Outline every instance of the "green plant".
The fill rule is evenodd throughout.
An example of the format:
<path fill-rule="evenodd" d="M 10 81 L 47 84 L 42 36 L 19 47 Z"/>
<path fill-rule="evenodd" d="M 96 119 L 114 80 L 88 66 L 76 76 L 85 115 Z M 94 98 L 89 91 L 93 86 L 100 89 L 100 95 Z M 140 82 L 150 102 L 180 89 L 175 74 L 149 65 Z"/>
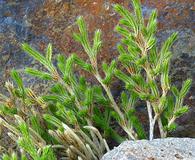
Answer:
<path fill-rule="evenodd" d="M 145 101 L 147 105 L 147 109 L 149 118 L 149 139 L 152 140 L 153 139 L 154 129 L 155 124 L 157 121 L 160 132 L 161 137 L 166 137 L 168 131 L 173 130 L 175 125 L 174 120 L 188 111 L 188 107 L 183 105 L 183 100 L 189 90 L 191 84 L 191 80 L 189 79 L 185 81 L 181 90 L 176 89 L 176 87 L 171 85 L 170 81 L 169 72 L 170 60 L 172 55 L 170 49 L 173 44 L 177 38 L 177 33 L 173 33 L 164 43 L 160 50 L 157 46 L 157 40 L 155 36 L 157 29 L 157 11 L 155 10 L 152 12 L 148 21 L 146 25 L 142 16 L 142 12 L 141 7 L 139 0 L 133 0 L 134 12 L 134 16 L 126 9 L 119 5 L 115 5 L 115 11 L 119 13 L 122 17 L 119 22 L 115 29 L 122 36 L 121 44 L 118 45 L 118 50 L 120 54 L 118 59 L 124 68 L 127 72 L 126 74 L 119 69 L 117 69 L 114 74 L 126 84 L 126 89 L 132 94 L 136 94 L 138 98 Z M 172 94 L 175 96 L 175 100 L 173 100 Z M 171 102 L 168 101 L 172 100 Z M 169 103 L 174 102 L 171 104 Z"/>
<path fill-rule="evenodd" d="M 4 118 L 0 118 L 0 124 L 5 127 L 9 130 L 8 134 L 11 139 L 17 142 L 19 148 L 23 150 L 21 157 L 23 160 L 27 157 L 31 157 L 33 159 L 56 159 L 53 153 L 52 148 L 55 150 L 60 148 L 62 155 L 71 159 L 100 159 L 104 153 L 105 149 L 109 150 L 108 146 L 106 142 L 102 137 L 98 130 L 92 126 L 84 126 L 85 122 L 80 126 L 77 125 L 77 120 L 71 112 L 65 112 L 64 107 L 60 102 L 60 93 L 57 102 L 57 108 L 59 108 L 58 113 L 54 116 L 50 113 L 49 109 L 47 110 L 49 104 L 44 101 L 42 97 L 36 96 L 34 92 L 29 88 L 25 88 L 22 81 L 21 77 L 17 71 L 13 70 L 11 75 L 17 85 L 16 88 L 12 82 L 6 82 L 6 87 L 10 95 L 8 96 L 1 95 L 1 99 L 0 103 L 1 105 L 0 112 L 3 117 Z M 3 159 L 15 158 L 15 152 L 10 156 L 4 154 Z M 65 123 L 64 125 L 65 120 L 68 124 L 68 120 L 70 126 L 75 124 L 75 128 L 68 127 Z M 51 98 L 51 96 L 44 96 L 45 99 Z M 51 114 L 44 114 L 44 110 L 45 111 Z M 59 117 L 66 118 L 64 121 Z M 46 123 L 49 128 L 45 127 Z M 89 136 L 89 131 L 92 137 Z M 53 144 L 51 146 L 46 144 Z M 14 124 L 14 118 L 16 121 Z M 71 103 L 67 103 L 67 105 Z"/>
<path fill-rule="evenodd" d="M 74 33 L 74 39 L 81 44 L 89 59 L 85 61 L 74 54 L 68 57 L 61 55 L 57 55 L 57 65 L 54 65 L 52 58 L 53 52 L 51 43 L 46 49 L 46 54 L 43 55 L 26 43 L 22 44 L 22 49 L 45 67 L 44 71 L 37 70 L 33 68 L 25 68 L 26 73 L 44 80 L 54 82 L 50 92 L 46 95 L 37 96 L 31 88 L 24 87 L 22 80 L 17 71 L 13 70 L 11 75 L 15 82 L 16 87 L 10 82 L 5 83 L 10 96 L 0 95 L 0 112 L 2 116 L 0 124 L 9 129 L 9 135 L 18 145 L 24 151 L 20 154 L 25 158 L 29 156 L 34 159 L 44 159 L 51 158 L 56 159 L 55 152 L 61 157 L 71 159 L 81 159 L 85 160 L 94 159 L 100 159 L 109 148 L 106 139 L 110 138 L 119 143 L 128 138 L 134 140 L 147 138 L 147 133 L 143 128 L 141 123 L 136 115 L 136 105 L 139 100 L 146 102 L 149 120 L 149 139 L 152 140 L 154 136 L 154 127 L 157 123 L 161 137 L 166 137 L 168 132 L 172 130 L 176 127 L 175 120 L 188 111 L 188 107 L 183 105 L 183 100 L 189 90 L 191 83 L 190 79 L 185 81 L 180 91 L 170 83 L 169 70 L 171 54 L 170 49 L 177 37 L 177 33 L 173 33 L 164 43 L 161 48 L 157 47 L 157 40 L 155 36 L 157 29 L 157 12 L 154 10 L 151 14 L 147 24 L 144 20 L 139 0 L 132 0 L 134 9 L 134 15 L 126 9 L 118 4 L 113 7 L 122 17 L 115 29 L 121 36 L 121 40 L 117 48 L 120 55 L 109 64 L 103 63 L 102 67 L 98 66 L 97 59 L 97 55 L 101 48 L 102 44 L 100 30 L 96 30 L 92 42 L 88 36 L 87 27 L 82 17 L 79 17 L 76 22 L 79 29 L 79 33 Z M 116 101 L 112 94 L 111 89 L 112 81 L 113 77 L 117 78 L 125 83 L 125 90 L 121 93 L 120 100 Z M 78 76 L 76 73 L 78 67 L 93 75 L 99 84 L 91 84 L 82 76 Z M 114 120 L 127 135 L 120 134 L 112 124 Z M 14 153 L 11 156 L 5 155 L 4 159 L 8 158 L 17 159 Z M 100 70 L 104 71 L 104 76 L 100 75 Z M 16 124 L 11 121 L 16 119 Z M 12 125 L 8 123 L 12 122 Z"/>
<path fill-rule="evenodd" d="M 11 155 L 5 154 L 3 155 L 2 159 L 5 160 L 18 160 L 18 158 L 17 154 L 13 152 Z M 23 160 L 26 160 L 26 157 L 24 156 L 23 155 L 21 159 Z"/>
<path fill-rule="evenodd" d="M 37 160 L 48 160 L 46 159 L 56 160 L 56 158 L 51 147 L 52 146 L 46 146 L 46 143 L 39 134 L 38 134 L 31 128 L 28 127 L 30 126 L 27 126 L 23 119 L 17 115 L 15 115 L 17 127 L 15 125 L 15 127 L 9 124 L 4 120 L 1 118 L 0 117 L 0 122 L 3 126 L 7 127 L 10 131 L 8 134 L 13 140 L 17 142 L 18 146 L 23 150 L 21 157 L 21 159 L 27 159 L 27 156 L 24 154 L 27 153 L 32 159 Z M 13 153 L 11 156 L 12 159 L 17 159 L 17 156 Z M 4 155 L 3 158 L 5 160 L 10 157 L 8 155 Z"/>

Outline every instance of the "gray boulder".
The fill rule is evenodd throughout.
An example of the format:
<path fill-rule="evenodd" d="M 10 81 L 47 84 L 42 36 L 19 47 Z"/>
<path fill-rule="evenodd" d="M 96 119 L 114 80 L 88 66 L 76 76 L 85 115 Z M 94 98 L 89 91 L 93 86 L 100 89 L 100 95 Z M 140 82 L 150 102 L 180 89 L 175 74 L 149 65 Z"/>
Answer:
<path fill-rule="evenodd" d="M 145 140 L 131 141 L 126 141 L 103 156 L 102 160 L 195 160 L 195 139 L 189 138 L 167 138 L 165 139 L 156 139 L 152 141 Z"/>

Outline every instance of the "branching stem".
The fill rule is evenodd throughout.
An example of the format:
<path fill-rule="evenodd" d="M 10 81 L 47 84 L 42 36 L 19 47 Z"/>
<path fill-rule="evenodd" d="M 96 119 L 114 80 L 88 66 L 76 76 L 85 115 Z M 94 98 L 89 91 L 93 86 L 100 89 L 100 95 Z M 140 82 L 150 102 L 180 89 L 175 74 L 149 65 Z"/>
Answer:
<path fill-rule="evenodd" d="M 69 93 L 70 95 L 74 96 L 74 93 L 71 87 L 60 78 L 60 76 L 58 76 L 59 78 L 58 79 L 61 84 L 65 86 L 65 87 Z M 77 98 L 76 96 L 75 98 L 75 102 L 76 106 L 80 111 L 82 108 L 82 107 L 78 99 Z M 98 140 L 94 133 L 90 131 L 91 137 L 92 137 L 95 144 L 98 145 Z M 88 118 L 86 118 L 88 126 L 93 126 L 92 121 Z"/>
<path fill-rule="evenodd" d="M 119 107 L 115 101 L 110 90 L 110 88 L 105 85 L 102 81 L 102 79 L 99 73 L 97 72 L 95 75 L 96 78 L 100 84 L 101 84 L 105 91 L 108 97 L 109 98 L 113 108 L 118 114 L 120 118 L 120 120 L 123 122 L 119 122 L 119 124 L 128 135 L 130 139 L 131 139 L 135 140 L 136 138 L 137 137 L 133 135 L 136 133 L 132 130 L 134 129 L 129 129 L 128 125 L 123 113 L 121 111 Z"/>
<path fill-rule="evenodd" d="M 161 138 L 165 138 L 167 134 L 164 130 L 163 127 L 162 123 L 161 118 L 158 118 L 158 124 Z"/>
<path fill-rule="evenodd" d="M 147 108 L 149 120 L 149 140 L 153 140 L 153 138 L 154 124 L 155 124 L 153 118 L 152 113 L 152 109 L 151 105 L 149 101 L 145 102 L 147 103 Z"/>

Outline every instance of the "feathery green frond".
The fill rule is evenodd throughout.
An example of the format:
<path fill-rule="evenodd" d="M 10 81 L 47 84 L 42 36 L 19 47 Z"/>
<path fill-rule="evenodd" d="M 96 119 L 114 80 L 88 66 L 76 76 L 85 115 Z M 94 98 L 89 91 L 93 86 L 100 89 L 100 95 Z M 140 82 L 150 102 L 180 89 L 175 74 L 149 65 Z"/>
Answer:
<path fill-rule="evenodd" d="M 48 45 L 46 53 L 46 58 L 50 63 L 52 59 L 52 44 L 51 43 L 49 44 Z"/>
<path fill-rule="evenodd" d="M 52 80 L 52 75 L 48 74 L 50 73 L 45 72 L 30 68 L 26 68 L 25 71 L 26 73 L 39 78 L 41 79 L 48 80 Z"/>

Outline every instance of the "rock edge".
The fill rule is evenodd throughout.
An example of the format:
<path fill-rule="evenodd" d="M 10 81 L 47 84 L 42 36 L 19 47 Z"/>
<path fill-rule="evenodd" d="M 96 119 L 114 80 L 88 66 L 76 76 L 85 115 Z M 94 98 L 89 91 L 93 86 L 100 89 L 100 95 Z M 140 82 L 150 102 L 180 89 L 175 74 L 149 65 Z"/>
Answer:
<path fill-rule="evenodd" d="M 121 144 L 120 145 L 109 152 L 105 154 L 101 160 L 195 160 L 195 139 L 191 138 L 167 138 L 163 139 L 155 139 L 152 141 L 145 140 L 131 141 L 126 141 Z"/>

